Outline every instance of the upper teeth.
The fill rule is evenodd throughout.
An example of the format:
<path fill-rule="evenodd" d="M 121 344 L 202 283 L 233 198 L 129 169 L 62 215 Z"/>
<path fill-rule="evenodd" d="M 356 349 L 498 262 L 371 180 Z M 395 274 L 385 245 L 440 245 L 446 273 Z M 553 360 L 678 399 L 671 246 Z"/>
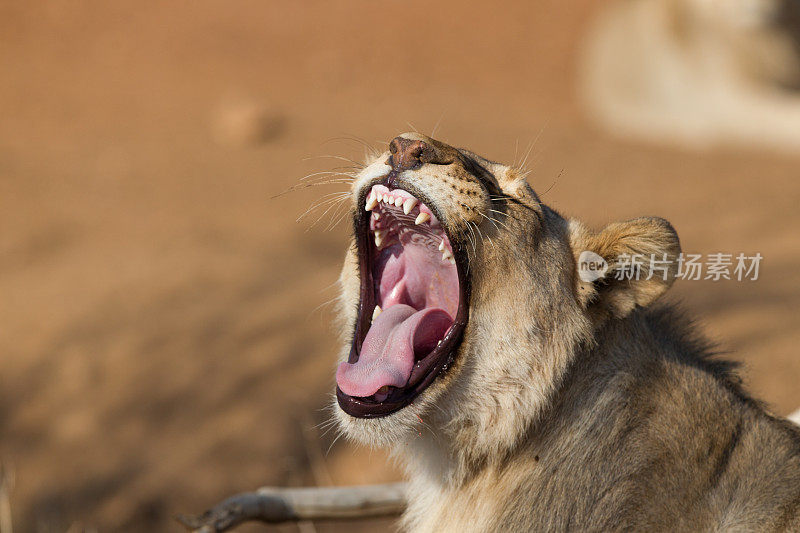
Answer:
<path fill-rule="evenodd" d="M 396 240 L 397 234 L 394 228 L 395 223 L 401 225 L 405 222 L 397 217 L 397 212 L 392 210 L 401 207 L 405 215 L 411 215 L 417 209 L 414 221 L 415 225 L 430 223 L 438 228 L 438 221 L 428 208 L 417 199 L 405 191 L 399 189 L 393 192 L 387 191 L 385 186 L 378 186 L 369 192 L 364 205 L 365 210 L 371 213 L 370 228 L 373 232 L 374 243 L 377 249 L 380 250 Z M 438 250 L 443 253 L 442 259 L 454 262 L 453 256 L 443 239 Z M 386 205 L 386 210 L 376 208 L 380 202 Z M 382 213 L 392 216 L 383 217 Z M 383 223 L 383 218 L 386 218 L 387 222 Z"/>
<path fill-rule="evenodd" d="M 379 202 L 398 207 L 402 207 L 405 214 L 409 214 L 418 204 L 419 202 L 416 198 L 399 196 L 394 197 L 386 193 L 373 192 L 367 199 L 365 206 L 365 211 L 372 211 Z"/>

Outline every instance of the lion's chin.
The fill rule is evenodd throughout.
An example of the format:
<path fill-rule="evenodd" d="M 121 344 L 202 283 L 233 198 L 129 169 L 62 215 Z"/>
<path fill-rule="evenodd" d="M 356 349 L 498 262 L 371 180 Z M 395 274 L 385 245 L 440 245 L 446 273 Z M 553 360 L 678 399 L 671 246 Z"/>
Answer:
<path fill-rule="evenodd" d="M 455 373 L 448 372 L 447 379 L 434 381 L 434 383 L 419 394 L 411 404 L 388 415 L 372 417 L 356 417 L 343 410 L 339 401 L 333 406 L 339 430 L 348 440 L 363 446 L 393 450 L 404 449 L 409 442 L 418 440 L 428 430 L 448 422 L 438 417 L 443 414 L 442 401 L 447 405 L 449 395 L 448 391 L 452 385 L 452 377 L 458 374 L 457 369 Z"/>

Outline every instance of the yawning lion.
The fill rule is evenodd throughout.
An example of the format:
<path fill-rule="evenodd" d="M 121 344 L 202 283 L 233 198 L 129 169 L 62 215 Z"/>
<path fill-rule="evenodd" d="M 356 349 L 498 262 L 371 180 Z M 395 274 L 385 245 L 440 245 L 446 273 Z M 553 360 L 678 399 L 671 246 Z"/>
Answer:
<path fill-rule="evenodd" d="M 674 228 L 662 218 L 640 218 L 610 225 L 597 233 L 545 206 L 517 170 L 421 135 L 404 133 L 358 175 L 352 185 L 354 237 L 341 274 L 341 316 L 346 343 L 336 375 L 337 417 L 346 436 L 361 443 L 392 448 L 410 478 L 405 528 L 416 531 L 800 530 L 800 428 L 769 413 L 741 389 L 730 364 L 711 357 L 708 345 L 677 310 L 655 303 L 676 278 L 680 244 Z M 659 273 L 644 261 L 634 275 L 621 275 L 622 259 L 636 254 L 660 260 Z M 588 251 L 605 265 L 588 277 L 579 275 L 578 258 Z"/>

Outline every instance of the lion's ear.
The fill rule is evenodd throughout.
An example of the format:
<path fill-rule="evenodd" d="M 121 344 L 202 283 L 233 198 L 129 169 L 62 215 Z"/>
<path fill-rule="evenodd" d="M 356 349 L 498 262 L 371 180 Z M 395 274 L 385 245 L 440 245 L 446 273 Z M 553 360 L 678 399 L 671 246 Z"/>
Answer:
<path fill-rule="evenodd" d="M 577 271 L 578 297 L 582 305 L 590 311 L 603 311 L 617 317 L 624 317 L 637 306 L 647 306 L 664 293 L 674 281 L 677 274 L 680 245 L 677 233 L 665 219 L 647 217 L 611 224 L 598 233 L 592 233 L 579 223 L 570 221 L 570 235 Z"/>

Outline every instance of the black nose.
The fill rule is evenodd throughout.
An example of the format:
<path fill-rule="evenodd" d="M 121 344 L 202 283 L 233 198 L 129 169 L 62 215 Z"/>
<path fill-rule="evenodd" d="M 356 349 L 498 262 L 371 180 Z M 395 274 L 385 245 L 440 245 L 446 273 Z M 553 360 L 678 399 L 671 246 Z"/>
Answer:
<path fill-rule="evenodd" d="M 391 154 L 391 164 L 394 170 L 398 172 L 418 168 L 422 163 L 422 156 L 425 151 L 432 151 L 427 143 L 420 140 L 413 140 L 398 136 L 391 141 L 389 145 L 389 149 Z"/>

